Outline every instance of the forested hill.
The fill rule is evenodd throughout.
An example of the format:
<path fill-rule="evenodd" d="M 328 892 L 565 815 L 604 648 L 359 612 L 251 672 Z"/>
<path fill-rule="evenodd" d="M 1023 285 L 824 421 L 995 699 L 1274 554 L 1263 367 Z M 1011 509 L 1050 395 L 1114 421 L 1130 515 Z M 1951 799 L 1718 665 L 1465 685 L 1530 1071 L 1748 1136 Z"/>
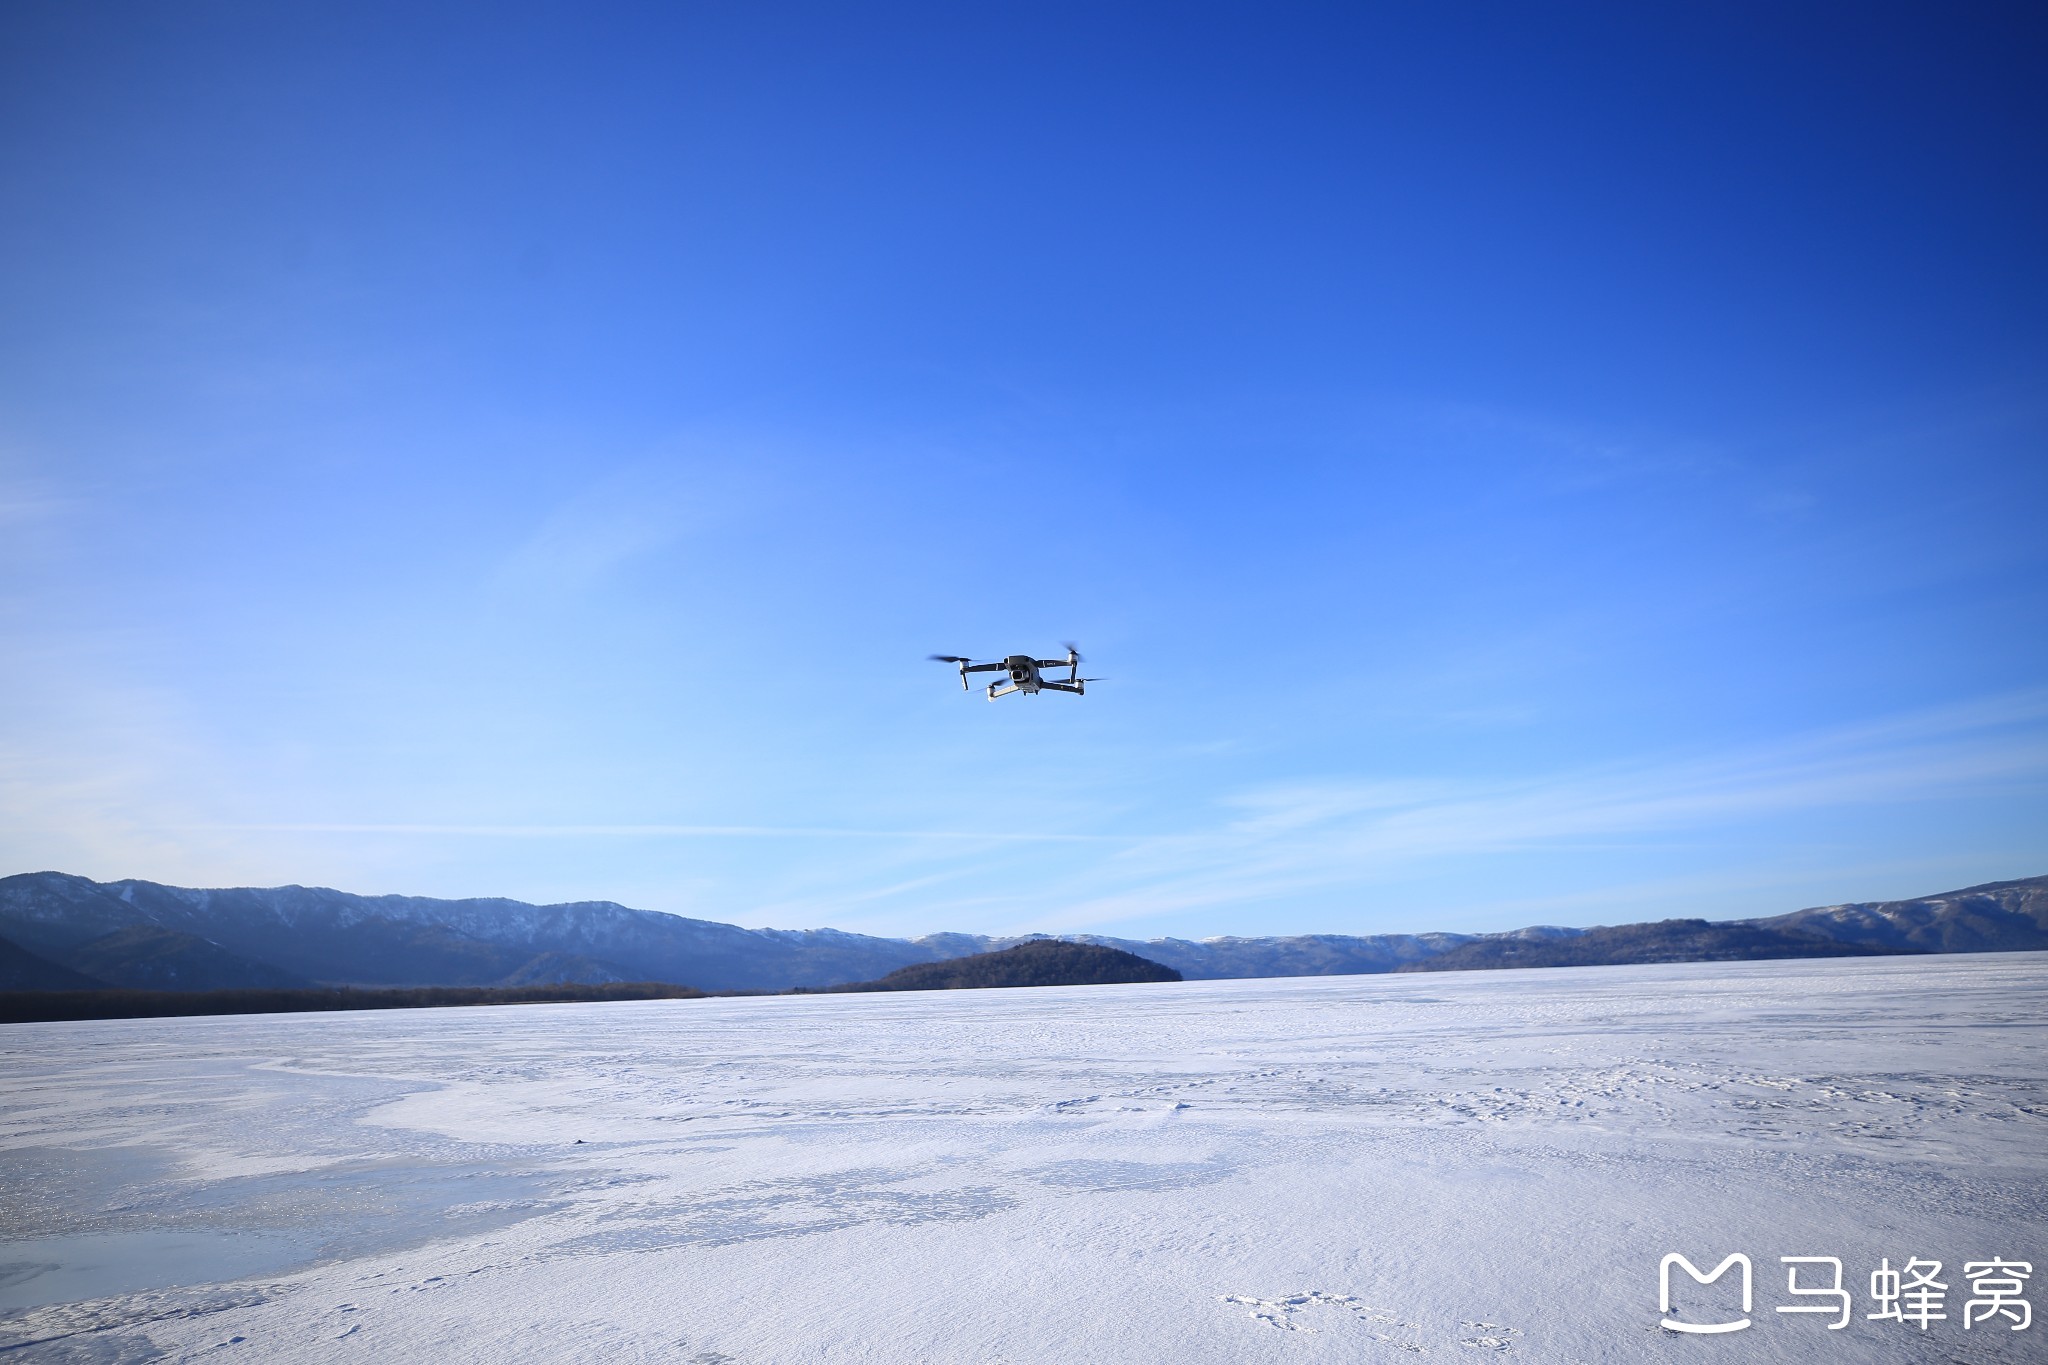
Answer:
<path fill-rule="evenodd" d="M 1806 933 L 1746 923 L 1717 923 L 1693 919 L 1592 928 L 1569 936 L 1523 939 L 1505 935 L 1474 939 L 1433 958 L 1399 968 L 1403 972 L 1525 967 L 1547 967 L 1856 956 L 1916 951 L 1908 948 L 1845 943 Z"/>
<path fill-rule="evenodd" d="M 1041 938 L 999 951 L 904 967 L 877 980 L 832 987 L 836 991 L 901 991 L 1172 982 L 1183 980 L 1180 972 L 1125 951 L 1091 944 Z"/>

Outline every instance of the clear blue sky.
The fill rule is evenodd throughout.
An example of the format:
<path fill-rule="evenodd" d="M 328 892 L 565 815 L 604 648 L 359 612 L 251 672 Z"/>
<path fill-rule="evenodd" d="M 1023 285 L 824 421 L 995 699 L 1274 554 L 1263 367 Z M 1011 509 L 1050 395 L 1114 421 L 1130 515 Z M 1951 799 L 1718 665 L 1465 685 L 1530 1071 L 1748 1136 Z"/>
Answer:
<path fill-rule="evenodd" d="M 895 933 L 1088 929 L 1139 936 L 1458 929 L 1765 913 L 2048 872 L 2048 26 L 2039 5 L 705 5 L 85 4 L 22 0 L 0 18 L 0 866 L 207 885 L 301 882 L 371 892 L 614 900 L 726 921 Z M 1088 695 L 984 702 L 925 654 L 1048 651 L 1072 637 L 1107 681 Z"/>

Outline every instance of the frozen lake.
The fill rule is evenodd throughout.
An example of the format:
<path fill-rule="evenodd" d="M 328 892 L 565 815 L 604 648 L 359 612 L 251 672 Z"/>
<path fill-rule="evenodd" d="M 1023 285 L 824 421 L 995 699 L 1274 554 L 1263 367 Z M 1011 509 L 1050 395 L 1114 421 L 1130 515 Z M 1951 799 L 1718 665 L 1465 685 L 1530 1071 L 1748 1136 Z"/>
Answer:
<path fill-rule="evenodd" d="M 2015 1333 L 2009 1316 L 1963 1328 L 1967 1261 L 2031 1261 L 2026 1300 L 2048 1308 L 2048 954 L 1184 983 L 1159 985 L 0 1026 L 0 1353 L 8 1360 L 880 1362 L 1348 1362 L 1491 1356 L 1534 1361 L 2048 1360 L 2048 1321 Z M 1724 1336 L 1677 1336 L 1660 1327 L 1658 1264 L 1675 1251 L 1705 1270 L 1737 1251 L 1754 1263 L 1753 1326 Z M 1871 1270 L 1940 1259 L 1948 1316 L 1925 1329 L 1867 1318 Z M 1853 1320 L 1789 1313 L 1785 1256 L 1839 1257 Z M 1679 1277 L 1672 1318 L 1705 1324 L 1738 1317 L 1736 1270 L 1709 1287 Z M 1828 1282 L 1825 1266 L 1801 1266 L 1802 1286 Z"/>

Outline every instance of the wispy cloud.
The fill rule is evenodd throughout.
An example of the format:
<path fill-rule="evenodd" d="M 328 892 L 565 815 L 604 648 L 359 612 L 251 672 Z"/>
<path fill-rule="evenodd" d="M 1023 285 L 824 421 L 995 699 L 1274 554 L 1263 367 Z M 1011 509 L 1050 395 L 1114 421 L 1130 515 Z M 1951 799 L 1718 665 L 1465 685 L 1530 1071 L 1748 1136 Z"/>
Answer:
<path fill-rule="evenodd" d="M 634 559 L 657 552 L 770 503 L 767 485 L 773 482 L 758 460 L 739 460 L 729 453 L 682 451 L 671 456 L 643 459 L 620 467 L 561 504 L 503 561 L 498 574 L 499 588 L 521 597 L 560 598 L 584 590 Z"/>
<path fill-rule="evenodd" d="M 241 827 L 307 834 L 566 839 L 737 839 L 852 840 L 900 846 L 885 863 L 896 875 L 869 884 L 876 867 L 806 859 L 795 875 L 806 889 L 764 890 L 752 910 L 825 921 L 888 904 L 928 922 L 1081 930 L 1230 906 L 1257 907 L 1330 887 L 1367 886 L 1487 854 L 1640 847 L 1661 835 L 1683 840 L 1776 814 L 1977 795 L 2048 777 L 2048 689 L 1911 712 L 1732 752 L 1678 754 L 1532 776 L 1466 781 L 1328 780 L 1265 785 L 1214 802 L 1215 820 L 1163 835 L 701 824 L 292 824 Z M 999 877 L 984 857 L 998 847 L 1069 846 L 1055 867 L 1005 860 Z"/>
<path fill-rule="evenodd" d="M 0 481 L 0 528 L 15 534 L 32 523 L 49 521 L 73 509 L 76 503 L 47 483 L 24 480 Z"/>
<path fill-rule="evenodd" d="M 233 855 L 234 838 L 178 831 L 202 817 L 211 796 L 206 751 L 194 736 L 189 716 L 173 695 L 153 688 L 83 681 L 64 657 L 47 649 L 22 649 L 16 671 L 0 680 L 0 711 L 9 721 L 0 727 L 0 864 L 10 871 L 52 869 L 104 875 L 204 876 Z M 42 677 L 45 672 L 64 678 L 67 686 L 53 686 Z"/>
<path fill-rule="evenodd" d="M 1113 856 L 1092 872 L 1098 890 L 1066 900 L 1061 928 L 1082 928 L 1234 903 L 1253 904 L 1332 885 L 1369 883 L 1435 861 L 1677 831 L 1698 832 L 1788 812 L 1976 795 L 2048 778 L 2048 691 L 2031 691 L 1913 713 L 1728 754 L 1677 756 L 1513 780 L 1402 784 L 1379 781 L 1261 788 L 1230 802 L 1244 814 L 1204 832 L 1147 840 Z"/>
<path fill-rule="evenodd" d="M 136 801 L 118 767 L 90 789 L 22 763 L 0 786 L 0 810 L 16 819 L 15 846 L 47 849 L 22 867 L 77 858 L 85 868 L 106 867 L 115 850 L 155 850 L 157 876 L 206 858 L 256 874 L 255 848 L 344 871 L 361 865 L 387 881 L 390 867 L 507 867 L 494 842 L 539 841 L 573 848 L 568 866 L 604 870 L 627 842 L 790 843 L 790 849 L 709 861 L 694 854 L 671 865 L 694 878 L 687 912 L 725 919 L 868 927 L 881 932 L 1144 929 L 1148 921 L 1181 933 L 1187 921 L 1225 911 L 1246 933 L 1298 927 L 1261 921 L 1293 899 L 1403 884 L 1492 886 L 1473 901 L 1546 916 L 1706 895 L 1753 877 L 1772 846 L 1753 837 L 1760 823 L 1865 808 L 1976 798 L 2037 800 L 2048 778 L 2048 689 L 1893 715 L 1726 752 L 1668 752 L 1631 761 L 1490 779 L 1332 778 L 1256 785 L 1193 806 L 1171 832 L 1063 831 L 791 824 L 318 821 L 243 823 L 207 821 L 193 803 Z M 1616 862 L 1633 870 L 1610 881 L 1584 879 L 1561 900 L 1517 880 L 1466 876 L 1475 860 L 1506 855 L 1606 854 L 1692 847 L 1731 835 L 1747 851 L 1743 868 L 1690 865 L 1684 857 Z M 1867 839 L 1826 854 L 1836 869 L 1923 859 L 1926 847 L 1869 848 Z"/>
<path fill-rule="evenodd" d="M 421 836 L 474 836 L 496 838 L 733 838 L 850 839 L 894 841 L 942 840 L 991 843 L 1026 842 L 1130 843 L 1135 840 L 1111 835 L 999 831 L 893 830 L 825 827 L 679 824 L 558 824 L 268 823 L 256 824 L 209 825 L 205 828 L 283 833 L 416 835 Z"/>
<path fill-rule="evenodd" d="M 1609 429 L 1556 416 L 1468 404 L 1434 406 L 1414 415 L 1419 423 L 1441 435 L 1542 462 L 1564 486 L 1586 488 L 1650 478 L 1723 476 L 1739 468 L 1730 453 L 1708 442 Z"/>

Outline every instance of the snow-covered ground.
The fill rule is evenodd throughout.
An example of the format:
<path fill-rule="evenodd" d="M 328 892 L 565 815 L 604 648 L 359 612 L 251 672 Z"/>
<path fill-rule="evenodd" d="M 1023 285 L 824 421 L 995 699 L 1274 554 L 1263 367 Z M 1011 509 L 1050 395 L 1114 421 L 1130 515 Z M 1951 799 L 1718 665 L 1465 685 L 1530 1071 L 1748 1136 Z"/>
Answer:
<path fill-rule="evenodd" d="M 2048 1321 L 2014 1333 L 2009 1317 L 1964 1328 L 1968 1261 L 2031 1261 L 2026 1299 L 2048 1309 L 2048 954 L 1209 982 L 1125 987 L 795 997 L 0 1027 L 0 1359 L 39 1360 L 874 1362 L 1362 1362 L 1494 1355 L 1538 1361 L 2048 1360 Z M 1706 1269 L 1740 1251 L 1754 1264 L 1753 1327 L 1721 1336 L 1677 1336 L 1659 1327 L 1658 1264 L 1671 1251 Z M 1872 1269 L 1940 1259 L 1947 1317 L 1926 1329 L 1867 1319 Z M 1783 1255 L 1838 1256 L 1854 1317 L 1790 1314 Z M 1673 1317 L 1704 1323 L 1739 1316 L 1736 1269 L 1708 1288 L 1678 1283 Z M 1827 1283 L 1827 1266 L 1801 1266 L 1802 1286 Z"/>

